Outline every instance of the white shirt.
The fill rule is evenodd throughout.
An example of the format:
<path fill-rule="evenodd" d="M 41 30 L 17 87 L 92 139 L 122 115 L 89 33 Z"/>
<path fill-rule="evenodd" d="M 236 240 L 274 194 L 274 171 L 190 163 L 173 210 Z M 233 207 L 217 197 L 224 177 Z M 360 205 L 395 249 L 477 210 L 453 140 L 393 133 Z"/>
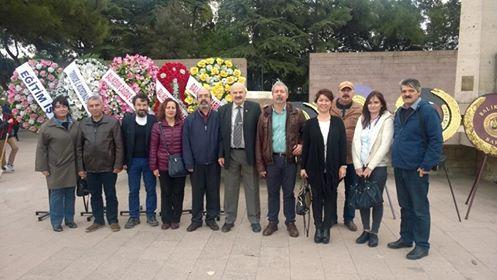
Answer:
<path fill-rule="evenodd" d="M 321 133 L 323 138 L 324 144 L 324 158 L 326 162 L 327 148 L 327 142 L 330 126 L 330 120 L 324 121 L 322 121 L 318 120 L 319 125 Z"/>
<path fill-rule="evenodd" d="M 135 119 L 136 123 L 142 126 L 145 126 L 147 123 L 147 115 L 143 116 L 145 117 L 139 117 L 141 116 L 136 115 Z"/>
<path fill-rule="evenodd" d="M 231 147 L 234 148 L 245 148 L 245 145 L 243 131 L 242 132 L 241 143 L 241 147 L 235 147 L 234 144 L 233 139 L 234 141 L 234 136 L 233 134 L 236 123 L 235 122 L 238 111 L 239 110 L 238 107 L 241 107 L 240 111 L 242 122 L 242 128 L 243 126 L 243 120 L 244 108 L 244 104 L 238 105 L 237 106 L 234 102 L 232 105 L 232 109 L 231 128 Z"/>
<path fill-rule="evenodd" d="M 366 166 L 368 162 L 369 155 L 373 144 L 373 139 L 372 139 L 375 133 L 376 129 L 378 129 L 377 122 L 378 124 L 379 117 L 375 118 L 377 119 L 371 120 L 370 124 L 363 128 L 361 132 L 360 138 L 361 144 L 360 159 L 363 166 Z"/>

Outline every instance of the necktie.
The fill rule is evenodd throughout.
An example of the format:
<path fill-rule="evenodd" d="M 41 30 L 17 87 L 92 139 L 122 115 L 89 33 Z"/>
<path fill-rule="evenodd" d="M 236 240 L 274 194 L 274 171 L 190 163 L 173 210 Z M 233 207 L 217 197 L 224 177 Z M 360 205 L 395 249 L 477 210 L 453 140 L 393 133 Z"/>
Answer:
<path fill-rule="evenodd" d="M 233 144 L 235 148 L 241 148 L 242 144 L 243 129 L 242 116 L 241 114 L 242 108 L 243 107 L 237 106 L 237 113 L 235 118 L 235 122 L 233 132 Z"/>

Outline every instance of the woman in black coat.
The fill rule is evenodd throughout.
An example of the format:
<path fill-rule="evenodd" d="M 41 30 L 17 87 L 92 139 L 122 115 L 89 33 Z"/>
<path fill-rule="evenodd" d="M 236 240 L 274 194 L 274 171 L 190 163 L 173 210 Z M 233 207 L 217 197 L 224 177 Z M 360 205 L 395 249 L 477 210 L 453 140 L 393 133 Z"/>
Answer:
<path fill-rule="evenodd" d="M 318 113 L 317 117 L 309 119 L 305 124 L 303 132 L 303 147 L 301 161 L 301 176 L 308 179 L 312 192 L 312 206 L 314 222 L 316 227 L 314 238 L 314 243 L 323 243 L 325 244 L 330 242 L 330 229 L 332 225 L 332 220 L 336 216 L 337 188 L 339 181 L 346 176 L 346 137 L 344 124 L 341 119 L 330 115 L 330 109 L 333 98 L 331 90 L 323 89 L 316 94 L 315 102 L 317 103 Z"/>

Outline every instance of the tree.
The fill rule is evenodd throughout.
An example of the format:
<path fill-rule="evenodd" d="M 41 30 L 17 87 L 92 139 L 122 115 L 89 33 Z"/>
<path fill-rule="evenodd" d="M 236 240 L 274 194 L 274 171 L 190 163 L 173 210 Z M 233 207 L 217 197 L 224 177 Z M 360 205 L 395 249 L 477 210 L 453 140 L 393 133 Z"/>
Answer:
<path fill-rule="evenodd" d="M 460 18 L 460 13 L 461 5 L 459 0 L 450 0 L 445 3 L 440 1 L 433 1 L 432 5 L 426 6 L 426 17 L 427 21 L 426 32 L 426 39 L 425 48 L 429 50 L 437 50 L 456 49 L 458 45 Z"/>

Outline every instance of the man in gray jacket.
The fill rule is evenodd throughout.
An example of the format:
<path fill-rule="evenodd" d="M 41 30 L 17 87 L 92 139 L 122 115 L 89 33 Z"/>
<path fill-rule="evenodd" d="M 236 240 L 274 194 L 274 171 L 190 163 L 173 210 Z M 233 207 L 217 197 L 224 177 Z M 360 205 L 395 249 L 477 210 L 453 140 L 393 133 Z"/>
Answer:
<path fill-rule="evenodd" d="M 112 118 L 103 114 L 103 104 L 102 99 L 98 96 L 91 96 L 88 101 L 87 106 L 91 116 L 81 121 L 80 125 L 81 135 L 77 148 L 78 155 L 82 156 L 85 171 L 78 172 L 80 177 L 86 177 L 91 195 L 91 204 L 93 215 L 95 219 L 93 224 L 86 229 L 86 232 L 92 232 L 104 226 L 104 207 L 102 195 L 102 188 L 105 192 L 106 202 L 105 210 L 107 221 L 110 225 L 112 231 L 120 231 L 120 226 L 117 219 L 118 205 L 115 186 L 118 173 L 123 169 L 123 148 L 122 139 L 119 122 Z"/>

